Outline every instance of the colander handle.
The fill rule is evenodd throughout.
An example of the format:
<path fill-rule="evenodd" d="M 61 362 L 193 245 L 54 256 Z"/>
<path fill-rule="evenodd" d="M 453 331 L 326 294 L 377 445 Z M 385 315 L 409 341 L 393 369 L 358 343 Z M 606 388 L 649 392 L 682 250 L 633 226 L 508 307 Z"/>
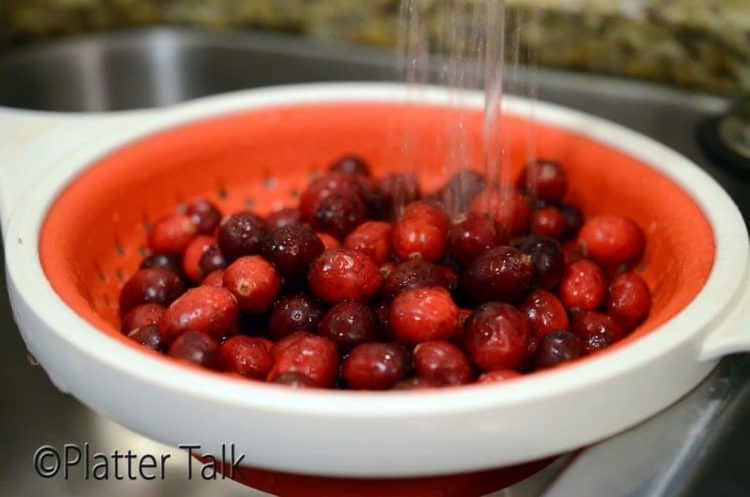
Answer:
<path fill-rule="evenodd" d="M 742 292 L 735 299 L 721 321 L 712 328 L 703 343 L 700 354 L 700 360 L 705 361 L 714 360 L 733 353 L 744 352 L 750 352 L 750 267 L 746 272 Z"/>

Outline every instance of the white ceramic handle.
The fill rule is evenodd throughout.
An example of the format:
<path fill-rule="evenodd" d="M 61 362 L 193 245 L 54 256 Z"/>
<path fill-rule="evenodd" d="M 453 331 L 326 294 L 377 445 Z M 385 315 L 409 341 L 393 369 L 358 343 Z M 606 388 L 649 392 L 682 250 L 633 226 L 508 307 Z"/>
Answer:
<path fill-rule="evenodd" d="M 712 360 L 737 352 L 750 352 L 750 272 L 746 267 L 743 287 L 740 293 L 729 306 L 723 318 L 712 328 L 703 344 L 700 355 L 700 359 L 705 361 Z"/>

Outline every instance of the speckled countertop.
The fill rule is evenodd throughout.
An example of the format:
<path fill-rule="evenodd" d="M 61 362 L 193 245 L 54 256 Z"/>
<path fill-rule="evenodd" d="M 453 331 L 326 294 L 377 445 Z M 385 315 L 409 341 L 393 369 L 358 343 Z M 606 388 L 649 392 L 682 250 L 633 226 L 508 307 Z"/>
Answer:
<path fill-rule="evenodd" d="M 531 48 L 542 65 L 594 71 L 601 73 L 641 78 L 717 92 L 750 94 L 750 0 L 506 0 L 509 6 L 535 18 L 535 23 L 522 32 L 523 43 Z M 157 24 L 192 25 L 220 28 L 260 27 L 300 32 L 315 37 L 341 39 L 384 45 L 394 45 L 397 36 L 398 0 L 0 0 L 0 47 L 22 43 L 41 38 L 97 30 Z M 424 0 L 428 5 L 428 22 L 436 24 L 441 0 Z"/>

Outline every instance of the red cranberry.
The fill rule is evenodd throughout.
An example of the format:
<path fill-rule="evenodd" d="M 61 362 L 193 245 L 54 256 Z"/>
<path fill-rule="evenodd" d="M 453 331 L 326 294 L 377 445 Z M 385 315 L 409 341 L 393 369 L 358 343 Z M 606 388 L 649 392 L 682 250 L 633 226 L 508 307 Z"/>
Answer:
<path fill-rule="evenodd" d="M 651 295 L 648 286 L 640 276 L 632 272 L 628 272 L 617 276 L 610 285 L 606 305 L 607 313 L 626 330 L 632 330 L 644 321 L 650 312 L 651 304 Z"/>
<path fill-rule="evenodd" d="M 465 220 L 452 226 L 448 234 L 449 254 L 452 260 L 462 267 L 467 266 L 483 252 L 495 246 L 507 243 L 509 236 L 505 228 L 486 213 L 469 212 Z"/>
<path fill-rule="evenodd" d="M 550 290 L 556 287 L 562 278 L 565 268 L 565 256 L 559 243 L 553 239 L 546 237 L 535 235 L 530 235 L 515 241 L 512 245 L 532 257 L 534 268 L 534 276 L 532 282 L 532 286 Z"/>
<path fill-rule="evenodd" d="M 348 155 L 340 158 L 331 165 L 329 169 L 331 171 L 335 171 L 350 175 L 355 175 L 370 176 L 371 174 L 370 169 L 365 160 L 359 157 L 351 155 Z"/>
<path fill-rule="evenodd" d="M 189 290 L 171 304 L 164 314 L 160 324 L 161 337 L 164 342 L 170 343 L 178 336 L 190 330 L 207 334 L 218 339 L 231 333 L 235 330 L 239 313 L 237 302 L 233 295 L 227 289 L 205 286 L 200 286 Z"/>
<path fill-rule="evenodd" d="M 340 242 L 330 235 L 326 233 L 321 232 L 317 232 L 316 234 L 324 245 L 324 249 L 333 249 L 338 248 L 341 246 Z"/>
<path fill-rule="evenodd" d="M 465 331 L 465 350 L 475 365 L 484 371 L 488 371 L 514 369 L 520 362 L 526 350 L 529 334 L 528 325 L 524 316 L 515 308 L 507 303 L 491 302 L 482 305 L 476 309 L 466 322 Z"/>
<path fill-rule="evenodd" d="M 182 267 L 180 257 L 175 255 L 159 253 L 160 254 L 153 254 L 143 259 L 140 266 L 140 269 L 154 268 L 167 270 L 172 272 L 179 276 L 182 276 Z"/>
<path fill-rule="evenodd" d="M 414 350 L 414 364 L 416 375 L 421 378 L 428 378 L 445 385 L 457 385 L 470 383 L 473 378 L 473 368 L 462 350 L 449 342 L 437 340 L 419 343 Z"/>
<path fill-rule="evenodd" d="M 203 254 L 214 244 L 214 238 L 206 235 L 201 235 L 194 238 L 187 247 L 183 256 L 183 270 L 185 275 L 193 282 L 198 282 L 202 280 L 205 275 L 200 265 Z"/>
<path fill-rule="evenodd" d="M 491 192 L 486 190 L 473 198 L 469 211 L 489 213 L 513 235 L 518 235 L 526 231 L 531 213 L 531 205 L 529 199 L 524 195 L 515 191 Z"/>
<path fill-rule="evenodd" d="M 554 239 L 560 240 L 564 238 L 568 230 L 567 220 L 560 210 L 555 207 L 546 207 L 535 211 L 532 215 L 530 225 L 531 233 L 536 235 L 547 236 Z"/>
<path fill-rule="evenodd" d="M 416 259 L 400 263 L 392 270 L 383 283 L 382 293 L 383 297 L 389 300 L 394 298 L 403 291 L 411 289 L 426 287 L 434 287 L 438 286 L 447 288 L 449 283 L 447 280 L 445 271 L 438 265 L 420 259 Z"/>
<path fill-rule="evenodd" d="M 427 389 L 436 388 L 443 386 L 440 382 L 425 378 L 414 377 L 406 379 L 400 381 L 394 385 L 393 390 L 423 390 Z"/>
<path fill-rule="evenodd" d="M 269 309 L 278 296 L 281 290 L 281 279 L 272 265 L 260 256 L 245 256 L 236 260 L 226 268 L 223 278 L 225 288 L 229 289 L 236 298 L 240 308 L 244 311 L 251 313 L 264 313 Z"/>
<path fill-rule="evenodd" d="M 407 290 L 399 294 L 393 301 L 390 307 L 390 324 L 392 332 L 399 341 L 406 343 L 418 343 L 428 340 L 449 339 L 456 333 L 458 320 L 458 309 L 447 290 L 441 287 L 427 287 Z"/>
<path fill-rule="evenodd" d="M 565 219 L 566 225 L 566 229 L 562 239 L 566 240 L 576 237 L 583 224 L 583 214 L 575 205 L 564 204 L 559 207 L 559 209 Z"/>
<path fill-rule="evenodd" d="M 568 186 L 567 174 L 560 164 L 554 161 L 539 159 L 528 164 L 522 173 L 519 179 L 519 186 L 533 196 L 540 199 L 558 203 L 565 196 Z"/>
<path fill-rule="evenodd" d="M 239 257 L 256 254 L 260 253 L 262 241 L 268 231 L 264 219 L 251 212 L 245 211 L 233 214 L 224 220 L 219 227 L 218 236 L 218 245 L 224 255 L 228 261 L 233 261 Z"/>
<path fill-rule="evenodd" d="M 162 269 L 152 268 L 139 270 L 130 277 L 121 290 L 119 306 L 121 315 L 128 313 L 133 308 L 142 304 L 151 303 L 167 306 L 185 291 L 182 279 L 173 272 Z"/>
<path fill-rule="evenodd" d="M 601 306 L 605 296 L 607 287 L 606 277 L 603 271 L 594 261 L 583 259 L 567 266 L 560 285 L 560 296 L 563 303 L 568 309 L 593 310 Z"/>
<path fill-rule="evenodd" d="M 269 214 L 266 218 L 266 222 L 268 229 L 272 230 L 286 226 L 302 224 L 302 215 L 300 210 L 295 208 L 283 208 Z"/>
<path fill-rule="evenodd" d="M 319 334 L 336 342 L 342 350 L 348 350 L 359 344 L 376 340 L 378 336 L 378 328 L 375 316 L 367 305 L 355 302 L 344 302 L 336 305 L 329 310 L 320 322 L 318 329 Z"/>
<path fill-rule="evenodd" d="M 409 359 L 407 350 L 396 344 L 389 344 L 372 342 L 359 345 L 353 349 L 344 362 L 342 372 L 344 380 L 350 388 L 360 390 L 383 390 L 391 388 L 397 383 L 404 378 L 407 372 Z"/>
<path fill-rule="evenodd" d="M 207 275 L 201 283 L 202 286 L 223 287 L 223 281 L 224 269 L 219 269 L 214 271 L 213 271 Z"/>
<path fill-rule="evenodd" d="M 522 375 L 514 370 L 496 370 L 480 375 L 476 382 L 479 384 L 483 384 L 501 382 L 509 380 L 520 377 Z"/>
<path fill-rule="evenodd" d="M 132 309 L 122 318 L 121 329 L 122 332 L 126 333 L 134 329 L 152 325 L 157 325 L 165 312 L 165 308 L 158 304 L 149 303 L 140 305 Z"/>
<path fill-rule="evenodd" d="M 221 344 L 219 352 L 219 361 L 223 370 L 234 373 L 257 380 L 264 380 L 273 365 L 273 361 L 270 351 L 265 343 L 261 339 L 244 336 L 234 336 L 229 338 Z"/>
<path fill-rule="evenodd" d="M 323 310 L 318 302 L 312 298 L 303 294 L 284 297 L 275 303 L 270 314 L 268 325 L 271 336 L 276 339 L 280 339 L 297 331 L 312 331 L 316 330 L 323 315 Z"/>
<path fill-rule="evenodd" d="M 152 251 L 156 253 L 163 253 L 175 255 L 180 255 L 197 233 L 197 229 L 190 217 L 184 214 L 175 213 L 167 216 L 154 223 L 149 234 L 149 246 Z"/>
<path fill-rule="evenodd" d="M 428 261 L 434 262 L 443 257 L 447 247 L 447 236 L 450 225 L 448 217 L 442 209 L 436 205 L 428 202 L 420 201 L 409 204 L 393 227 L 392 236 L 393 251 L 398 258 L 405 260 L 416 257 L 420 257 Z"/>
<path fill-rule="evenodd" d="M 217 245 L 214 243 L 205 249 L 198 263 L 199 269 L 203 275 L 207 275 L 217 270 L 223 269 L 227 266 L 227 262 L 223 254 Z"/>
<path fill-rule="evenodd" d="M 583 345 L 586 352 L 591 353 L 608 347 L 623 338 L 625 334 L 620 325 L 613 319 L 609 316 L 600 313 L 588 311 L 574 316 L 573 325 L 573 332 L 583 341 Z"/>
<path fill-rule="evenodd" d="M 642 255 L 645 245 L 645 235 L 639 226 L 629 218 L 612 215 L 601 215 L 589 219 L 580 230 L 578 239 L 583 248 L 585 254 L 604 265 L 616 265 L 631 262 L 637 259 Z"/>
<path fill-rule="evenodd" d="M 313 230 L 305 226 L 299 225 L 290 225 L 273 230 L 266 237 L 263 244 L 263 254 L 276 268 L 283 275 L 289 277 L 295 277 L 306 274 L 311 262 L 323 252 L 324 248 L 323 243 Z"/>
<path fill-rule="evenodd" d="M 308 274 L 308 283 L 314 294 L 326 302 L 333 304 L 345 301 L 355 301 L 366 302 L 372 299 L 379 291 L 382 281 L 377 265 L 367 256 L 356 250 L 342 248 L 325 250 L 313 263 Z"/>
<path fill-rule="evenodd" d="M 350 175 L 340 172 L 334 171 L 326 174 L 314 180 L 309 184 L 307 189 L 301 194 L 300 199 L 299 208 L 302 214 L 302 219 L 308 221 L 313 221 L 315 212 L 323 200 L 334 193 L 346 196 L 353 196 L 358 195 L 358 191 L 353 179 Z"/>
<path fill-rule="evenodd" d="M 199 233 L 210 235 L 214 233 L 220 222 L 222 217 L 220 210 L 211 202 L 205 199 L 197 199 L 188 205 L 186 212 L 196 226 Z"/>
<path fill-rule="evenodd" d="M 486 188 L 486 182 L 484 176 L 480 173 L 476 171 L 468 169 L 463 169 L 456 173 L 451 178 L 438 193 L 438 200 L 452 212 L 456 213 L 465 211 L 474 197 Z"/>
<path fill-rule="evenodd" d="M 501 301 L 518 302 L 524 297 L 532 281 L 534 267 L 532 257 L 510 246 L 501 246 L 485 251 L 470 264 L 461 276 L 461 288 L 468 297 L 475 302 Z"/>
<path fill-rule="evenodd" d="M 278 341 L 272 351 L 274 363 L 268 375 L 268 381 L 275 381 L 278 376 L 287 373 L 300 373 L 310 378 L 319 387 L 332 387 L 336 379 L 338 372 L 338 352 L 335 343 L 328 339 L 305 332 L 297 332 Z"/>
<path fill-rule="evenodd" d="M 528 320 L 532 334 L 538 339 L 555 330 L 563 329 L 567 329 L 569 325 L 567 313 L 563 305 L 557 297 L 552 293 L 545 290 L 539 289 L 532 292 L 523 303 L 520 308 L 521 312 L 525 314 Z"/>
<path fill-rule="evenodd" d="M 391 226 L 389 223 L 377 221 L 367 221 L 360 225 L 345 238 L 344 245 L 347 248 L 361 251 L 367 255 L 377 264 L 384 264 L 390 259 L 391 249 Z"/>
<path fill-rule="evenodd" d="M 349 233 L 366 219 L 367 213 L 366 207 L 358 194 L 346 194 L 333 193 L 320 201 L 313 214 L 312 223 L 316 230 L 324 232 L 329 234 L 340 240 L 344 239 Z"/>
<path fill-rule="evenodd" d="M 584 350 L 582 341 L 579 337 L 572 333 L 564 330 L 558 330 L 547 334 L 541 339 L 536 353 L 535 364 L 537 368 L 542 369 L 554 367 L 564 362 L 576 359 L 582 355 Z"/>
<path fill-rule="evenodd" d="M 393 219 L 398 215 L 403 207 L 417 200 L 421 197 L 421 192 L 415 173 L 406 173 L 402 174 L 394 173 L 382 178 L 379 185 L 385 196 L 385 207 L 387 218 Z"/>
<path fill-rule="evenodd" d="M 273 383 L 286 386 L 293 388 L 315 388 L 318 386 L 315 381 L 301 373 L 289 372 L 287 373 L 283 373 L 277 376 L 272 382 Z"/>
<path fill-rule="evenodd" d="M 196 331 L 186 331 L 174 340 L 168 350 L 168 355 L 174 358 L 190 362 L 197 365 L 212 369 L 218 368 L 218 360 L 219 344 L 212 336 Z"/>
<path fill-rule="evenodd" d="M 128 338 L 154 351 L 162 351 L 162 343 L 159 329 L 159 325 L 154 324 L 153 324 L 131 329 L 127 334 Z"/>

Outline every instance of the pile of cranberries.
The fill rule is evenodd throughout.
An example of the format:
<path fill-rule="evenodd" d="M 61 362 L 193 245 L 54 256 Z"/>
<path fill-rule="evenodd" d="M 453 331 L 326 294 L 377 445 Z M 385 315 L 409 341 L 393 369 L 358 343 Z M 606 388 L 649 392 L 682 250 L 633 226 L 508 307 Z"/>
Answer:
<path fill-rule="evenodd" d="M 567 172 L 556 161 L 538 160 L 526 165 L 513 190 L 497 192 L 487 187 L 481 174 L 468 170 L 459 172 L 439 190 L 424 196 L 414 174 L 393 174 L 375 180 L 366 161 L 350 155 L 335 162 L 325 174 L 314 179 L 301 195 L 298 207 L 279 210 L 264 218 L 248 210 L 225 215 L 212 203 L 201 198 L 155 222 L 149 234 L 150 254 L 125 284 L 120 295 L 121 331 L 138 343 L 178 359 L 251 379 L 298 387 L 337 388 L 377 390 L 425 388 L 502 381 L 589 355 L 616 343 L 646 319 L 651 305 L 650 288 L 632 269 L 644 252 L 645 234 L 630 218 L 601 214 L 585 220 L 577 207 L 564 203 L 568 188 Z M 446 212 L 459 205 L 469 206 L 452 220 Z"/>

